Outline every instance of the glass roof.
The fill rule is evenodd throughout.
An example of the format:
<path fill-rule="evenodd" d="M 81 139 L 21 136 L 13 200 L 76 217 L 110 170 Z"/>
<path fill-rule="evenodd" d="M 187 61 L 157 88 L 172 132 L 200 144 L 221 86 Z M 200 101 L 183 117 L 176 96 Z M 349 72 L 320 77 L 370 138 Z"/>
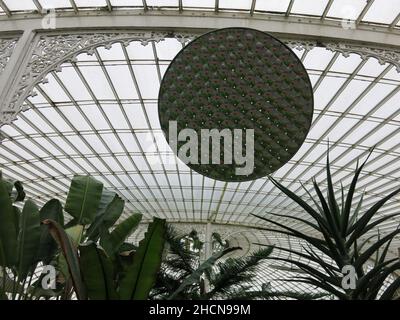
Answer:
<path fill-rule="evenodd" d="M 249 214 L 265 215 L 269 213 L 286 214 L 308 219 L 303 210 L 281 193 L 266 177 L 254 181 L 237 183 L 217 181 L 200 175 L 181 162 L 172 152 L 162 132 L 158 117 L 158 93 L 161 81 L 170 62 L 184 45 L 175 38 L 166 38 L 161 41 L 150 41 L 145 46 L 139 41 L 119 43 L 95 49 L 92 55 L 82 53 L 72 62 L 65 62 L 59 71 L 48 74 L 45 82 L 34 87 L 35 94 L 24 101 L 24 110 L 12 124 L 0 126 L 0 169 L 6 177 L 22 181 L 29 197 L 41 205 L 52 197 L 64 201 L 74 174 L 88 174 L 103 182 L 105 187 L 118 193 L 126 202 L 124 216 L 140 211 L 144 216 L 143 222 L 150 222 L 153 216 L 166 218 L 176 229 L 186 233 L 195 227 L 204 238 L 206 222 L 210 222 L 223 238 L 229 238 L 231 245 L 244 247 L 237 255 L 244 255 L 257 248 L 257 244 L 271 244 L 303 252 L 306 244 L 297 239 L 259 230 L 253 227 L 272 226 Z M 325 171 L 328 143 L 335 190 L 339 193 L 340 186 L 349 187 L 358 158 L 364 161 L 371 147 L 375 146 L 358 184 L 354 201 L 354 206 L 364 192 L 363 210 L 368 208 L 400 185 L 400 72 L 393 64 L 383 64 L 373 57 L 367 58 L 354 53 L 347 56 L 320 46 L 303 49 L 291 49 L 302 61 L 310 77 L 313 86 L 315 105 L 312 127 L 302 147 L 289 162 L 272 175 L 305 200 L 309 197 L 302 188 L 301 183 L 314 195 L 311 178 L 315 178 L 325 194 L 327 188 Z M 170 12 L 194 11 L 209 15 L 220 12 L 260 18 L 287 17 L 315 18 L 319 21 L 327 20 L 337 24 L 343 19 L 350 19 L 361 27 L 367 25 L 386 27 L 386 34 L 400 32 L 400 0 L 126 0 L 0 0 L 0 20 L 29 13 L 36 14 L 51 8 L 67 16 L 128 10 L 137 12 L 166 9 Z M 260 287 L 270 280 L 273 289 L 307 291 L 305 284 L 289 284 L 279 280 L 287 277 L 288 265 L 277 261 L 261 264 L 253 286 Z M 389 201 L 373 219 L 398 212 L 400 208 L 400 197 L 396 196 Z M 399 218 L 393 218 L 380 225 L 379 234 L 385 234 L 399 227 Z M 312 235 L 313 230 L 305 224 L 276 217 L 278 221 Z M 143 237 L 147 224 L 142 224 L 130 239 L 134 244 Z M 399 256 L 400 240 L 399 236 L 391 243 L 390 256 Z M 293 258 L 283 250 L 276 249 L 272 254 L 281 258 Z"/>
<path fill-rule="evenodd" d="M 356 21 L 356 23 L 368 23 L 381 24 L 396 28 L 400 26 L 400 0 L 279 0 L 184 0 L 180 1 L 176 0 L 17 0 L 0 0 L 0 15 L 7 15 L 11 16 L 23 12 L 40 12 L 44 9 L 54 8 L 61 11 L 65 10 L 73 11 L 77 13 L 80 11 L 98 9 L 115 10 L 127 9 L 158 10 L 160 7 L 171 10 L 200 10 L 228 12 L 231 11 L 255 14 L 269 14 L 289 16 L 290 15 L 312 16 L 327 19 L 351 19 Z"/>
<path fill-rule="evenodd" d="M 140 210 L 149 221 L 154 214 L 176 222 L 212 222 L 250 227 L 260 225 L 260 220 L 250 217 L 249 213 L 264 215 L 268 212 L 305 215 L 298 207 L 284 196 L 265 178 L 250 182 L 226 183 L 204 177 L 191 170 L 173 155 L 161 131 L 157 109 L 157 97 L 161 79 L 171 60 L 183 46 L 175 39 L 169 38 L 144 46 L 136 40 L 126 45 L 115 43 L 109 49 L 97 48 L 92 55 L 80 54 L 75 62 L 63 64 L 60 72 L 51 72 L 47 78 L 48 82 L 35 86 L 36 96 L 27 98 L 24 104 L 28 109 L 20 114 L 14 123 L 1 127 L 0 133 L 4 138 L 0 145 L 0 165 L 5 175 L 22 181 L 31 197 L 41 204 L 53 196 L 64 200 L 73 174 L 89 174 L 104 182 L 105 186 L 116 191 L 127 201 L 126 214 Z M 353 54 L 346 58 L 342 54 L 319 47 L 308 50 L 293 50 L 303 62 L 312 80 L 315 98 L 315 109 L 312 127 L 304 144 L 295 156 L 273 175 L 301 196 L 307 197 L 299 181 L 310 187 L 313 176 L 325 187 L 325 165 L 328 141 L 330 141 L 332 170 L 336 188 L 349 186 L 358 157 L 365 158 L 370 147 L 376 146 L 360 180 L 357 192 L 367 191 L 363 206 L 368 207 L 398 186 L 400 150 L 400 112 L 398 106 L 400 95 L 400 75 L 393 65 L 379 63 L 375 58 L 361 59 L 359 55 Z M 398 196 L 388 203 L 378 215 L 385 215 L 398 211 L 400 204 Z M 397 227 L 398 222 L 389 219 L 380 231 L 386 232 Z M 400 246 L 400 240 L 392 242 L 393 250 Z M 307 226 L 301 225 L 302 231 L 308 231 Z"/>

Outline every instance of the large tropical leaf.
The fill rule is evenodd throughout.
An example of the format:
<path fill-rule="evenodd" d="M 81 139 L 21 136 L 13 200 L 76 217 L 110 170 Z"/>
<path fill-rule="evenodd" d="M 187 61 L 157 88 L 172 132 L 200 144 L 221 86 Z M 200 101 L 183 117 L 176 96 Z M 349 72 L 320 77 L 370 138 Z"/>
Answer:
<path fill-rule="evenodd" d="M 103 230 L 100 241 L 100 245 L 102 246 L 109 256 L 111 256 L 118 251 L 119 248 L 125 241 L 137 228 L 142 218 L 142 214 L 134 214 L 129 217 L 116 226 L 116 228 L 109 234 L 107 230 Z"/>
<path fill-rule="evenodd" d="M 166 222 L 162 219 L 154 218 L 154 221 L 150 224 L 143 240 L 139 244 L 138 250 L 136 251 L 133 263 L 126 273 L 120 284 L 120 298 L 124 300 L 142 300 L 147 299 L 150 291 L 156 280 L 157 273 L 160 267 L 165 240 L 166 226 Z"/>
<path fill-rule="evenodd" d="M 20 279 L 24 279 L 28 273 L 28 272 L 32 270 L 36 264 L 36 260 L 38 247 L 40 242 L 40 223 L 39 212 L 38 208 L 34 202 L 30 200 L 27 200 L 23 208 L 20 220 L 20 225 L 18 237 L 18 274 Z"/>
<path fill-rule="evenodd" d="M 14 202 L 19 202 L 24 200 L 26 195 L 24 191 L 22 183 L 19 181 L 15 181 L 3 180 L 5 184 L 7 191 L 13 203 Z M 1 176 L 1 171 L 0 174 L 0 179 L 2 179 Z"/>
<path fill-rule="evenodd" d="M 14 211 L 10 197 L 8 192 L 6 183 L 0 179 L 0 202 L 1 206 L 0 215 L 0 266 L 6 266 L 10 267 L 16 264 L 17 258 L 17 231 L 15 223 Z"/>
<path fill-rule="evenodd" d="M 53 238 L 50 234 L 47 226 L 41 224 L 41 229 L 40 242 L 38 250 L 37 261 L 43 261 L 44 264 L 49 264 L 53 257 L 57 249 L 57 244 Z M 40 221 L 43 221 L 47 219 L 50 219 L 55 221 L 62 226 L 64 223 L 64 219 L 62 206 L 59 200 L 56 199 L 52 199 L 45 204 L 39 211 Z"/>
<path fill-rule="evenodd" d="M 96 216 L 97 209 L 98 209 L 102 193 L 103 188 L 103 184 L 95 179 L 91 177 L 87 176 L 80 176 L 76 175 L 72 180 L 65 206 L 65 211 L 67 212 L 76 219 L 76 223 L 84 225 L 92 223 Z"/>
<path fill-rule="evenodd" d="M 92 223 L 87 232 L 87 236 L 89 239 L 94 241 L 98 239 L 101 229 L 107 230 L 113 226 L 122 214 L 124 207 L 124 202 L 116 193 L 111 193 L 113 196 L 109 202 L 108 202 L 104 208 L 102 207 L 108 199 L 109 192 L 106 192 L 107 197 L 102 196 L 102 200 L 100 203 L 100 208 L 93 223 Z"/>
<path fill-rule="evenodd" d="M 93 243 L 87 243 L 89 244 L 79 246 L 80 258 L 80 264 L 83 278 L 87 292 L 88 298 L 92 300 L 111 300 L 118 299 L 114 281 L 114 274 L 113 265 L 110 259 L 108 258 L 103 250 L 99 248 Z"/>
<path fill-rule="evenodd" d="M 218 260 L 224 256 L 234 251 L 243 249 L 240 247 L 230 247 L 232 248 L 227 248 L 216 253 L 209 258 L 200 265 L 193 273 L 183 280 L 181 284 L 177 290 L 169 297 L 170 300 L 175 299 L 178 295 L 180 293 L 187 287 L 199 281 L 200 278 L 202 274 L 211 268 L 215 263 Z"/>
<path fill-rule="evenodd" d="M 56 222 L 52 220 L 48 219 L 41 222 L 49 228 L 50 233 L 58 244 L 62 252 L 68 267 L 69 274 L 70 274 L 77 298 L 81 300 L 85 300 L 87 296 L 82 279 L 79 262 L 77 248 L 73 243 L 71 239 L 61 226 Z"/>

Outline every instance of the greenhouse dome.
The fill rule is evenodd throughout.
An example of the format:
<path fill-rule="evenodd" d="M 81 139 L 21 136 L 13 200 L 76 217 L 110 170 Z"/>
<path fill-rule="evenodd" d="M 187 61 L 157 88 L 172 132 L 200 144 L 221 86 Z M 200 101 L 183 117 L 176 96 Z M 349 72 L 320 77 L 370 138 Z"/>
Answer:
<path fill-rule="evenodd" d="M 26 196 L 40 208 L 55 197 L 63 204 L 70 200 L 68 194 L 74 176 L 91 177 L 125 202 L 119 222 L 137 213 L 142 215 L 141 222 L 126 242 L 139 246 L 154 217 L 164 219 L 178 234 L 187 235 L 194 231 L 202 244 L 199 260 L 205 261 L 216 254 L 219 246 L 242 248 L 228 253 L 225 258 L 241 259 L 269 245 L 274 248 L 269 258 L 257 265 L 254 278 L 249 282 L 254 290 L 293 292 L 312 295 L 325 291 L 312 280 L 287 281 L 283 278 L 302 277 L 312 269 L 329 276 L 355 261 L 346 254 L 358 251 L 357 243 L 370 247 L 382 240 L 380 251 L 365 257 L 365 261 L 356 267 L 366 272 L 384 261 L 398 261 L 400 253 L 399 218 L 400 196 L 397 192 L 400 185 L 400 0 L 89 0 L 0 0 L 0 167 L 2 178 L 22 183 Z M 285 44 L 304 66 L 312 86 L 313 100 L 312 121 L 304 141 L 290 159 L 270 174 L 245 181 L 224 181 L 211 178 L 194 170 L 175 155 L 164 135 L 159 116 L 159 91 L 168 68 L 178 53 L 203 34 L 224 28 L 242 28 L 263 31 Z M 380 270 L 388 275 L 374 297 L 384 296 L 387 288 L 394 289 L 393 297 L 399 297 L 399 266 Z M 328 251 L 342 243 L 348 261 L 326 271 L 324 264 L 332 264 L 332 256 L 317 247 L 324 241 L 322 248 Z M 375 226 L 357 224 L 374 205 L 380 204 L 367 220 Z M 322 299 L 346 298 L 347 290 L 332 294 L 321 295 Z M 327 214 L 326 220 L 314 220 L 305 207 L 314 212 Z M 77 218 L 64 207 L 65 225 Z M 357 185 L 353 184 L 356 169 L 365 161 Z M 326 234 L 344 227 L 339 240 Z M 354 214 L 354 220 L 348 223 L 343 216 L 346 210 Z M 351 242 L 352 231 L 361 233 L 356 241 Z M 14 206 L 24 212 L 24 202 L 16 202 Z M 354 192 L 351 202 L 345 202 L 347 195 Z M 331 172 L 327 178 L 327 155 Z M 302 205 L 295 200 L 296 196 L 304 201 Z M 316 202 L 325 198 L 321 208 Z M 317 244 L 315 252 L 310 249 L 313 243 Z M 326 226 L 332 218 L 334 227 Z"/>

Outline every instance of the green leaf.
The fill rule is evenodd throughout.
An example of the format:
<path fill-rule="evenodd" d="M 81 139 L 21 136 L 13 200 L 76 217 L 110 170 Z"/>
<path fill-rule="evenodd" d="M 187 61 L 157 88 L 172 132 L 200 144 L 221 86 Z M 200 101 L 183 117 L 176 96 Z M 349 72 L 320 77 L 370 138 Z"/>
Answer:
<path fill-rule="evenodd" d="M 53 238 L 50 234 L 48 229 L 45 225 L 41 225 L 41 233 L 37 259 L 39 261 L 43 261 L 44 264 L 49 264 L 53 257 L 57 249 L 57 244 Z M 49 201 L 41 208 L 39 213 L 40 217 L 40 221 L 45 221 L 43 220 L 50 219 L 56 221 L 59 225 L 64 225 L 64 219 L 62 206 L 59 200 L 53 199 Z"/>
<path fill-rule="evenodd" d="M 360 278 L 357 282 L 357 286 L 353 293 L 354 296 L 357 296 L 364 291 L 374 291 L 373 288 L 369 288 L 371 282 L 376 282 L 378 274 L 382 280 L 380 283 L 375 283 L 376 289 L 375 291 L 379 291 L 379 290 L 387 276 L 396 270 L 396 268 L 399 268 L 399 263 L 395 264 L 392 268 L 384 270 L 386 266 L 396 261 L 398 259 L 393 259 L 376 265 L 373 269 L 369 270 L 367 274 Z"/>
<path fill-rule="evenodd" d="M 175 299 L 178 294 L 182 292 L 185 288 L 193 284 L 198 282 L 202 274 L 211 268 L 215 263 L 218 260 L 229 253 L 230 253 L 237 250 L 241 250 L 243 248 L 239 247 L 230 247 L 232 248 L 227 248 L 216 253 L 209 258 L 200 265 L 195 271 L 182 281 L 181 285 L 178 288 L 169 298 L 169 300 Z"/>
<path fill-rule="evenodd" d="M 323 212 L 326 218 L 328 227 L 327 226 L 327 230 L 330 231 L 330 234 L 335 241 L 337 247 L 340 253 L 341 254 L 337 255 L 335 259 L 341 266 L 343 263 L 341 257 L 346 251 L 345 246 L 344 239 L 341 235 L 340 231 L 334 216 L 324 198 L 320 189 L 315 180 L 313 180 L 313 184 L 316 192 L 320 200 L 321 204 L 323 208 Z"/>
<path fill-rule="evenodd" d="M 277 187 L 291 199 L 293 200 L 305 210 L 309 215 L 315 219 L 318 223 L 326 228 L 328 228 L 328 226 L 325 220 L 306 202 L 290 190 L 285 187 L 278 182 L 274 179 L 274 178 L 270 177 L 269 178 L 273 184 Z"/>
<path fill-rule="evenodd" d="M 68 234 L 68 235 L 76 247 L 80 244 L 83 234 L 84 226 L 82 225 L 76 225 L 74 226 L 69 228 L 64 231 Z"/>
<path fill-rule="evenodd" d="M 88 298 L 92 300 L 116 300 L 118 297 L 115 287 L 113 266 L 111 260 L 106 255 L 103 250 L 99 249 L 94 243 L 90 243 L 79 247 L 80 255 L 80 263 L 83 279 L 87 290 Z"/>
<path fill-rule="evenodd" d="M 100 228 L 108 229 L 114 225 L 121 215 L 123 211 L 124 207 L 124 201 L 116 194 L 112 194 L 114 195 L 110 202 L 106 206 L 104 209 L 100 209 L 94 221 L 89 228 L 87 232 L 88 239 L 95 241 L 98 239 L 100 232 Z M 101 201 L 104 201 L 103 197 Z M 99 205 L 102 206 L 103 204 Z"/>
<path fill-rule="evenodd" d="M 99 216 L 103 215 L 108 205 L 112 202 L 116 195 L 116 193 L 103 188 L 103 189 L 101 197 L 98 208 L 96 213 L 96 217 Z"/>
<path fill-rule="evenodd" d="M 36 263 L 37 252 L 40 241 L 40 224 L 39 211 L 35 203 L 31 200 L 27 200 L 23 208 L 20 220 L 20 224 L 18 238 L 18 274 L 20 279 L 24 279 L 28 273 L 30 271 L 35 267 Z"/>
<path fill-rule="evenodd" d="M 80 176 L 76 175 L 72 180 L 65 206 L 65 211 L 67 212 L 76 219 L 77 224 L 81 224 L 84 225 L 92 223 L 94 221 L 101 197 L 103 188 L 103 184 L 95 179 L 91 177 L 87 176 Z"/>
<path fill-rule="evenodd" d="M 143 300 L 148 298 L 149 293 L 155 282 L 161 263 L 165 240 L 166 226 L 166 222 L 162 219 L 154 218 L 154 221 L 150 224 L 143 240 L 139 244 L 138 250 L 136 251 L 133 263 L 126 273 L 120 284 L 120 297 L 124 300 Z"/>
<path fill-rule="evenodd" d="M 352 231 L 356 234 L 357 234 L 361 233 L 370 220 L 379 209 L 390 199 L 400 192 L 400 188 L 399 188 L 394 191 L 379 201 L 370 208 L 358 221 L 354 223 L 354 225 L 350 227 L 347 233 L 348 236 Z"/>
<path fill-rule="evenodd" d="M 397 229 L 383 237 L 383 238 L 378 240 L 360 255 L 358 259 L 353 264 L 356 269 L 359 268 L 374 254 L 385 242 L 390 241 L 398 234 L 400 233 L 400 229 Z"/>
<path fill-rule="evenodd" d="M 397 279 L 392 282 L 389 286 L 383 293 L 380 297 L 380 300 L 389 300 L 393 299 L 395 294 L 396 294 L 397 290 L 399 290 L 400 286 L 400 277 L 397 278 Z"/>
<path fill-rule="evenodd" d="M 142 214 L 133 214 L 122 222 L 116 226 L 116 228 L 109 234 L 106 232 L 101 235 L 100 244 L 105 250 L 109 256 L 111 256 L 118 251 L 119 248 L 125 241 L 137 228 L 142 218 Z"/>
<path fill-rule="evenodd" d="M 22 183 L 20 181 L 16 181 L 14 184 L 14 185 L 16 192 L 14 200 L 14 202 L 19 202 L 24 201 L 26 195 L 23 188 Z"/>
<path fill-rule="evenodd" d="M 357 232 L 355 231 L 352 233 L 349 239 L 346 244 L 348 248 L 349 247 L 350 247 L 355 240 L 362 237 L 362 236 L 370 230 L 377 226 L 383 222 L 387 220 L 400 215 L 400 212 L 392 214 L 388 215 L 387 215 L 378 219 L 377 219 L 364 227 L 364 228 Z"/>
<path fill-rule="evenodd" d="M 82 279 L 79 263 L 77 249 L 70 237 L 68 235 L 57 222 L 49 219 L 45 219 L 42 223 L 48 227 L 50 233 L 58 244 L 62 252 L 68 266 L 68 270 L 72 280 L 76 295 L 79 300 L 86 300 L 87 297 Z"/>
<path fill-rule="evenodd" d="M 281 233 L 282 234 L 284 234 L 306 240 L 318 249 L 326 254 L 330 256 L 335 254 L 335 251 L 329 251 L 325 244 L 326 244 L 325 241 L 321 240 L 321 239 L 309 236 L 292 228 L 288 227 L 285 225 L 270 219 L 254 214 L 250 214 L 260 219 L 264 220 L 273 224 L 285 230 L 288 230 L 289 232 L 281 230 L 273 229 L 269 228 L 259 227 L 256 229 L 262 230 Z"/>
<path fill-rule="evenodd" d="M 0 256 L 0 266 L 5 266 L 10 267 L 14 265 L 17 261 L 17 230 L 15 224 L 15 214 L 9 194 L 7 190 L 7 186 L 4 180 L 0 180 L 0 202 L 1 206 L 0 215 L 0 246 L 2 247 L 0 250 L 2 253 Z"/>
<path fill-rule="evenodd" d="M 364 195 L 364 193 L 363 193 L 360 198 L 360 200 L 357 205 L 357 206 L 348 223 L 346 234 L 346 235 L 349 234 L 349 228 L 352 227 L 357 220 L 358 216 L 362 206 Z M 365 193 L 365 190 L 364 191 Z"/>
<path fill-rule="evenodd" d="M 335 195 L 330 168 L 329 154 L 329 150 L 328 149 L 327 158 L 327 162 L 326 169 L 327 173 L 328 195 L 328 201 L 330 210 L 329 211 L 332 215 L 333 222 L 335 223 L 336 230 L 341 230 L 341 224 L 339 207 L 336 200 Z"/>
<path fill-rule="evenodd" d="M 344 207 L 344 211 L 342 214 L 342 221 L 343 227 L 342 231 L 344 231 L 343 236 L 344 236 L 349 233 L 348 232 L 348 228 L 351 227 L 353 218 L 349 221 L 350 212 L 354 193 L 359 176 L 362 170 L 369 158 L 373 150 L 372 148 L 366 159 L 360 167 L 358 169 L 358 159 L 357 162 L 357 167 L 348 192 L 345 205 Z M 361 199 L 358 208 L 360 207 L 362 202 L 362 197 Z"/>
<path fill-rule="evenodd" d="M 6 186 L 7 191 L 10 197 L 12 202 L 19 202 L 24 200 L 26 195 L 24 191 L 22 183 L 19 181 L 15 181 L 3 180 Z"/>

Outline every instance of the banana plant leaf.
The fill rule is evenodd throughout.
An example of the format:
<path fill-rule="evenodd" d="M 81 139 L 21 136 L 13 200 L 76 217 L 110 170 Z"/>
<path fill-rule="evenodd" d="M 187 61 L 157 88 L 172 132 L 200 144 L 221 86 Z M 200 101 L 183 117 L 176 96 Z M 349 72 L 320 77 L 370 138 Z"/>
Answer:
<path fill-rule="evenodd" d="M 89 240 L 96 241 L 100 234 L 101 229 L 108 229 L 112 227 L 117 221 L 120 217 L 123 211 L 125 202 L 116 194 L 107 192 L 105 197 L 103 190 L 103 195 L 100 204 L 100 208 L 93 223 L 90 226 L 87 232 L 87 236 Z M 105 202 L 109 200 L 110 193 L 113 196 L 108 203 Z"/>
<path fill-rule="evenodd" d="M 41 230 L 40 241 L 37 258 L 38 261 L 43 261 L 44 264 L 49 264 L 57 250 L 57 244 L 53 238 L 50 234 L 48 229 L 45 225 L 41 225 Z M 43 221 L 47 219 L 50 219 L 55 221 L 62 226 L 64 223 L 64 218 L 62 206 L 59 200 L 55 199 L 52 199 L 45 204 L 39 211 L 40 221 Z"/>
<path fill-rule="evenodd" d="M 9 195 L 5 181 L 0 179 L 0 204 L 1 202 L 0 219 L 1 223 L 0 224 L 0 266 L 4 266 L 11 267 L 15 265 L 17 261 L 17 229 L 15 223 L 15 218 L 14 216 L 15 212 L 12 205 L 11 199 Z"/>
<path fill-rule="evenodd" d="M 66 262 L 68 266 L 69 273 L 71 277 L 74 289 L 78 299 L 81 300 L 86 300 L 87 296 L 81 274 L 77 250 L 76 246 L 68 235 L 60 225 L 56 222 L 52 220 L 48 219 L 41 222 L 49 228 L 50 233 L 60 247 Z"/>
<path fill-rule="evenodd" d="M 110 233 L 106 230 L 103 229 L 100 240 L 100 244 L 111 258 L 114 254 L 118 251 L 120 247 L 125 241 L 137 228 L 142 218 L 142 214 L 134 214 L 129 217 L 116 226 L 114 230 Z"/>
<path fill-rule="evenodd" d="M 130 266 L 120 284 L 119 292 L 121 300 L 142 300 L 147 299 L 150 292 L 155 282 L 161 263 L 165 240 L 166 228 L 166 221 L 162 219 L 154 218 L 154 222 L 150 223 L 144 239 L 140 241 L 139 246 L 135 254 L 133 264 Z"/>
<path fill-rule="evenodd" d="M 34 202 L 30 200 L 27 200 L 23 208 L 20 220 L 20 224 L 18 238 L 18 274 L 20 279 L 24 279 L 27 275 L 29 271 L 33 271 L 36 264 L 36 260 L 38 247 L 40 242 L 40 223 L 39 212 L 38 208 Z"/>
<path fill-rule="evenodd" d="M 72 180 L 65 206 L 65 211 L 75 218 L 77 224 L 87 225 L 93 222 L 96 216 L 97 209 L 98 209 L 102 194 L 103 188 L 103 184 L 95 179 L 89 176 L 80 176 L 76 175 Z"/>
<path fill-rule="evenodd" d="M 24 191 L 22 183 L 19 181 L 15 181 L 3 180 L 6 186 L 7 190 L 12 202 L 19 202 L 24 201 L 26 195 Z M 1 176 L 0 178 L 1 180 Z"/>
<path fill-rule="evenodd" d="M 113 264 L 102 249 L 98 248 L 95 243 L 87 243 L 89 244 L 79 246 L 80 258 L 80 264 L 83 278 L 87 291 L 88 298 L 92 300 L 117 300 L 118 296 L 115 286 Z"/>

